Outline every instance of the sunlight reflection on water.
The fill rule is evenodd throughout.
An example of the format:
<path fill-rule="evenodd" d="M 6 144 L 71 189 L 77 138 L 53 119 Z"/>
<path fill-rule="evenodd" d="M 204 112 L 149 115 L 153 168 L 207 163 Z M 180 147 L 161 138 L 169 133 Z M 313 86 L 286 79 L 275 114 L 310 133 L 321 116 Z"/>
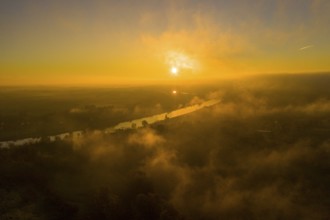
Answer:
<path fill-rule="evenodd" d="M 178 109 L 173 111 L 142 118 L 133 120 L 132 121 L 122 122 L 112 127 L 107 128 L 102 131 L 106 134 L 114 133 L 120 130 L 136 129 L 144 127 L 150 124 L 154 124 L 154 123 L 178 117 L 189 114 L 204 108 L 213 106 L 217 104 L 221 101 L 217 99 L 212 99 L 199 104 L 197 104 L 190 106 Z M 80 138 L 84 136 L 85 131 L 79 130 L 80 131 L 68 132 L 49 136 L 45 138 L 38 137 L 28 138 L 18 140 L 6 141 L 0 142 L 0 148 L 9 148 L 12 146 L 20 146 L 28 144 L 33 144 L 41 142 L 43 140 L 47 140 L 51 142 L 58 140 L 63 140 L 67 138 Z"/>

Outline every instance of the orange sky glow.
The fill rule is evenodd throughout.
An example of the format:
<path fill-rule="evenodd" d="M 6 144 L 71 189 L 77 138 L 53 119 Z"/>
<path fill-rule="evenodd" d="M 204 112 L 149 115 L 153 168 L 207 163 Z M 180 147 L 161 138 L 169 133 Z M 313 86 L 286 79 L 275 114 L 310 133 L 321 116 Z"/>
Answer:
<path fill-rule="evenodd" d="M 201 1 L 187 0 L 153 1 L 149 0 L 135 1 L 130 0 L 120 1 L 59 1 L 19 1 L 4 1 L 0 10 L 1 14 L 0 25 L 2 34 L 0 36 L 1 47 L 0 60 L 0 85 L 96 84 L 114 84 L 148 82 L 166 82 L 172 79 L 171 69 L 176 68 L 175 76 L 181 80 L 211 79 L 226 77 L 234 77 L 246 74 L 274 73 L 326 72 L 330 70 L 330 14 L 330 2 L 325 0 L 301 0 L 277 1 L 263 0 L 250 2 L 239 0 L 234 2 L 222 0 L 218 1 L 212 0 Z"/>

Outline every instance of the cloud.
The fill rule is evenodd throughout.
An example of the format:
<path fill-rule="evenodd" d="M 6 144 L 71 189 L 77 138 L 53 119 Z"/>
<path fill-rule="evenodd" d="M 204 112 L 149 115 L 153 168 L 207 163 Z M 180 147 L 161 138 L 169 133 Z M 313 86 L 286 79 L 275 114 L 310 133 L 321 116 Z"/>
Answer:
<path fill-rule="evenodd" d="M 318 84 L 313 87 L 314 94 L 309 91 L 304 80 L 298 83 L 297 77 L 292 79 L 293 83 L 287 78 L 282 81 L 268 79 L 273 88 L 261 81 L 253 80 L 231 86 L 219 86 L 217 91 L 193 97 L 189 102 L 198 104 L 206 97 L 221 99 L 221 103 L 212 107 L 208 107 L 189 115 L 164 121 L 138 130 L 122 131 L 109 135 L 100 132 L 88 133 L 79 142 L 80 148 L 74 148 L 75 142 L 53 143 L 50 147 L 34 148 L 30 146 L 29 150 L 37 149 L 36 157 L 38 173 L 46 172 L 50 181 L 45 185 L 61 198 L 74 198 L 81 215 L 92 216 L 116 214 L 115 219 L 132 219 L 152 213 L 154 220 L 167 213 L 171 219 L 261 219 L 267 216 L 272 219 L 325 219 L 329 217 L 329 189 L 330 180 L 328 175 L 330 146 L 329 135 L 329 93 Z M 6 166 L 0 166 L 3 176 L 15 174 L 18 164 L 23 163 L 26 172 L 26 163 L 31 163 L 32 159 L 24 160 L 28 153 L 20 154 L 16 151 L 15 156 L 20 162 Z M 272 132 L 260 133 L 257 129 L 266 129 Z M 43 163 L 48 164 L 43 171 Z M 10 172 L 9 166 L 15 171 Z"/>
<path fill-rule="evenodd" d="M 163 144 L 165 140 L 160 136 L 156 134 L 153 130 L 146 128 L 141 129 L 137 130 L 137 132 L 131 135 L 128 139 L 128 143 L 132 144 L 136 144 L 147 147 L 159 147 L 159 145 Z"/>
<path fill-rule="evenodd" d="M 215 18 L 209 16 L 202 12 L 194 13 L 189 13 L 186 11 L 182 11 L 175 15 L 176 19 L 172 19 L 171 14 L 168 19 L 169 27 L 156 33 L 148 32 L 141 33 L 141 42 L 156 57 L 165 64 L 191 70 L 198 73 L 204 71 L 209 71 L 209 69 L 217 68 L 221 70 L 232 69 L 236 61 L 236 56 L 244 55 L 254 50 L 254 46 L 245 35 L 241 35 L 239 31 L 234 31 L 227 27 L 218 24 L 220 22 L 215 22 Z"/>
<path fill-rule="evenodd" d="M 315 46 L 313 45 L 307 45 L 302 47 L 298 50 L 306 50 L 311 48 Z"/>

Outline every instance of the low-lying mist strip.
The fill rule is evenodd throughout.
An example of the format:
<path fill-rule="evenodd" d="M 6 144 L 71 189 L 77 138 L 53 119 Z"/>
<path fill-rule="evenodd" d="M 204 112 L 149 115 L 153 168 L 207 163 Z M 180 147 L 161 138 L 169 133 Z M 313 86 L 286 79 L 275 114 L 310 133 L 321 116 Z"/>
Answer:
<path fill-rule="evenodd" d="M 109 134 L 114 133 L 120 130 L 135 129 L 141 128 L 147 126 L 147 125 L 174 118 L 189 114 L 207 107 L 210 107 L 219 103 L 221 101 L 218 99 L 210 99 L 212 100 L 205 101 L 201 103 L 178 109 L 173 111 L 155 115 L 137 119 L 125 122 L 122 122 L 112 127 L 107 128 L 103 130 L 104 133 Z M 6 141 L 0 142 L 0 148 L 8 148 L 12 146 L 20 146 L 28 144 L 33 144 L 38 143 L 44 140 L 49 140 L 47 141 L 53 142 L 57 140 L 63 140 L 67 138 L 78 138 L 84 135 L 85 132 L 82 130 L 77 130 L 79 131 L 68 132 L 55 135 L 51 135 L 46 137 L 34 137 L 16 140 Z"/>

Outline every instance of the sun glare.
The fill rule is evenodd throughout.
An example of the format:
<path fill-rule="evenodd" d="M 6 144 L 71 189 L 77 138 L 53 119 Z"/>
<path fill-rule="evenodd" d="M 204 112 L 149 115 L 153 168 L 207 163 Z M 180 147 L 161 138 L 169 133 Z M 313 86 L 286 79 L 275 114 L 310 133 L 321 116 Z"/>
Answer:
<path fill-rule="evenodd" d="M 173 95 L 176 95 L 177 93 L 176 89 L 175 91 L 174 89 L 172 92 Z"/>
<path fill-rule="evenodd" d="M 171 69 L 171 74 L 176 76 L 177 74 L 178 76 L 178 68 L 173 66 Z"/>

